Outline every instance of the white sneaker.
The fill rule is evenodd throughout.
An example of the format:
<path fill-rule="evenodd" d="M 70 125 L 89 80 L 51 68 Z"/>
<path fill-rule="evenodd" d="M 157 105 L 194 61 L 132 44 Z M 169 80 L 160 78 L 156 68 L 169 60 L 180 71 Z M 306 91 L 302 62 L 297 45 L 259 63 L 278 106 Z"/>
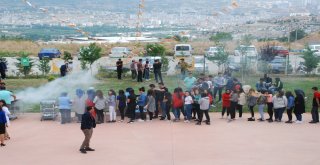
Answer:
<path fill-rule="evenodd" d="M 139 118 L 138 122 L 144 122 L 144 120 L 140 119 Z"/>
<path fill-rule="evenodd" d="M 185 123 L 190 123 L 190 121 L 189 120 L 185 120 Z"/>
<path fill-rule="evenodd" d="M 302 124 L 304 122 L 302 121 L 295 121 L 296 124 Z"/>

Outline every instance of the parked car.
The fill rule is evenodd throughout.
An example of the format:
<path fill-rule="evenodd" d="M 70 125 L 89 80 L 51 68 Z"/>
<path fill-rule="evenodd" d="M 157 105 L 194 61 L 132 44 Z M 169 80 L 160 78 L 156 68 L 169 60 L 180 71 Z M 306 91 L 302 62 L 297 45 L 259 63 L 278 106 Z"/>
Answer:
<path fill-rule="evenodd" d="M 54 48 L 43 48 L 43 50 L 42 48 L 38 54 L 39 59 L 42 60 L 43 58 L 47 58 L 51 60 L 51 59 L 56 58 L 60 58 L 61 54 L 61 53 L 58 49 Z"/>
<path fill-rule="evenodd" d="M 320 57 L 320 45 L 309 45 L 309 48 L 313 51 L 315 56 Z"/>
<path fill-rule="evenodd" d="M 110 52 L 109 57 L 114 58 L 122 58 L 126 57 L 130 55 L 131 51 L 129 48 L 125 47 L 115 47 L 111 49 L 111 54 Z"/>
<path fill-rule="evenodd" d="M 223 51 L 223 48 L 221 47 L 209 47 L 206 52 L 205 51 L 206 56 L 210 57 L 214 57 L 219 51 Z"/>
<path fill-rule="evenodd" d="M 273 54 L 277 56 L 284 56 L 284 57 L 288 55 L 289 55 L 289 53 L 288 49 L 285 48 L 281 46 L 273 46 L 271 47 L 272 53 Z"/>
<path fill-rule="evenodd" d="M 277 74 L 281 73 L 285 73 L 286 69 L 286 58 L 278 56 L 276 56 L 269 64 L 269 66 L 271 70 L 272 73 L 276 73 Z M 287 73 L 292 73 L 293 69 L 291 65 L 288 62 L 287 67 Z"/>
<path fill-rule="evenodd" d="M 235 50 L 235 56 L 246 56 L 252 58 L 250 57 L 254 58 L 257 58 L 258 54 L 258 53 L 254 45 L 247 46 L 241 45 Z"/>
<path fill-rule="evenodd" d="M 195 56 L 193 57 L 194 59 L 194 72 L 198 72 L 196 73 L 202 72 L 204 71 L 204 67 L 206 72 L 210 71 L 208 69 L 208 63 L 203 60 L 205 59 L 204 56 Z"/>

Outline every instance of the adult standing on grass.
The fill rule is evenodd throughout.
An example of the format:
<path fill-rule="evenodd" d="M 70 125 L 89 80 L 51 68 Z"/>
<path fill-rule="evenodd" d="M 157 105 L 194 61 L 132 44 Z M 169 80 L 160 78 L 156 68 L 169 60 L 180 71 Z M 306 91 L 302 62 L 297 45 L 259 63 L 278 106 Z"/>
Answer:
<path fill-rule="evenodd" d="M 6 79 L 7 64 L 6 64 L 4 60 L 1 60 L 0 63 L 0 69 L 1 79 Z"/>
<path fill-rule="evenodd" d="M 133 61 L 132 59 L 132 64 L 131 62 L 130 67 L 132 79 L 133 82 L 137 77 L 137 64 L 134 59 Z"/>
<path fill-rule="evenodd" d="M 159 83 L 159 79 L 160 79 L 160 83 L 163 83 L 162 74 L 161 75 L 162 63 L 158 60 L 160 59 L 156 59 L 153 65 L 154 73 L 156 82 Z"/>
<path fill-rule="evenodd" d="M 143 82 L 143 73 L 144 67 L 143 69 L 142 59 L 139 59 L 139 63 L 138 61 L 137 66 L 138 75 L 137 82 Z"/>
<path fill-rule="evenodd" d="M 93 128 L 97 127 L 96 126 L 95 120 L 93 116 L 92 117 L 93 110 L 94 112 L 94 107 L 88 106 L 87 108 L 87 112 L 82 115 L 81 128 L 81 129 L 85 136 L 85 138 L 80 148 L 80 152 L 84 154 L 88 152 L 86 151 L 95 151 L 94 149 L 90 148 L 90 141 L 92 137 L 93 132 Z"/>
<path fill-rule="evenodd" d="M 186 72 L 188 68 L 188 62 L 187 64 L 183 58 L 179 60 L 181 61 L 177 64 L 180 66 L 181 74 L 181 79 L 184 80 L 186 76 Z"/>
<path fill-rule="evenodd" d="M 273 102 L 275 117 L 275 121 L 277 122 L 281 122 L 283 113 L 285 111 L 285 107 L 286 108 L 288 103 L 287 99 L 284 95 L 284 91 L 280 90 L 282 91 L 279 91 L 277 95 L 273 96 Z"/>
<path fill-rule="evenodd" d="M 184 79 L 184 83 L 187 89 L 186 88 L 187 91 L 191 91 L 197 80 L 195 77 L 194 78 L 191 72 L 189 72 L 189 76 Z"/>
<path fill-rule="evenodd" d="M 58 99 L 59 104 L 59 108 L 61 115 L 61 124 L 70 123 L 71 123 L 71 101 L 66 92 L 63 92 L 59 98 Z"/>
<path fill-rule="evenodd" d="M 217 102 L 221 102 L 222 96 L 222 91 L 226 83 L 226 81 L 221 72 L 220 73 L 219 71 L 218 76 L 214 77 L 213 83 L 214 87 L 214 93 L 213 95 L 215 101 L 216 99 L 216 95 L 218 91 L 219 98 L 219 101 Z"/>
<path fill-rule="evenodd" d="M 122 79 L 122 75 L 123 69 L 122 71 L 123 67 L 123 61 L 122 63 L 121 59 L 118 59 L 117 63 L 116 61 L 117 70 L 117 74 L 118 80 L 121 80 Z"/>
<path fill-rule="evenodd" d="M 295 106 L 294 104 L 294 113 L 296 117 L 297 120 L 296 123 L 301 124 L 302 122 L 302 114 L 305 113 L 305 105 L 304 92 L 300 90 L 297 90 L 296 88 L 295 92 L 296 96 L 294 102 Z"/>
<path fill-rule="evenodd" d="M 0 140 L 1 144 L 0 145 L 1 147 L 6 145 L 4 143 L 5 138 L 6 128 L 8 125 L 7 126 L 7 121 L 5 113 L 2 109 L 1 107 L 0 112 Z"/>
<path fill-rule="evenodd" d="M 312 110 L 311 111 L 312 117 L 312 121 L 311 121 L 308 123 L 314 124 L 319 122 L 319 114 L 318 110 L 320 103 L 320 92 L 319 92 L 317 87 L 313 87 L 312 90 L 314 95 L 313 96 Z"/>
<path fill-rule="evenodd" d="M 149 60 L 147 59 L 145 64 L 144 67 L 144 77 L 146 81 L 149 81 L 150 79 L 150 67 Z"/>
<path fill-rule="evenodd" d="M 96 95 L 93 101 L 93 102 L 95 105 L 96 112 L 97 116 L 97 124 L 105 123 L 104 122 L 104 110 L 106 107 L 107 100 L 105 96 L 104 96 L 102 91 L 101 90 L 97 90 L 96 93 Z"/>

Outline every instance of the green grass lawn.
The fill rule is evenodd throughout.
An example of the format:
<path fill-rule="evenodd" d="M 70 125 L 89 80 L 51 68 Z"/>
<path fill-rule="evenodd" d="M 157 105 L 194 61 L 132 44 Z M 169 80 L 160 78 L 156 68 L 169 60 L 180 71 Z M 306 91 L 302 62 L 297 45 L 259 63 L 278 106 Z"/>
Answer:
<path fill-rule="evenodd" d="M 280 77 L 284 83 L 284 89 L 292 91 L 295 89 L 301 89 L 305 91 L 307 99 L 307 111 L 310 111 L 311 107 L 312 97 L 313 97 L 311 89 L 314 86 L 319 86 L 319 77 L 300 77 L 280 76 Z M 114 78 L 109 78 L 107 79 L 100 79 L 98 83 L 94 85 L 95 88 L 101 90 L 105 93 L 110 89 L 114 89 L 117 93 L 119 89 L 125 89 L 128 87 L 132 87 L 138 94 L 138 88 L 144 86 L 147 90 L 150 83 L 156 83 L 154 80 L 146 82 L 140 83 L 133 81 L 129 78 L 124 78 L 126 79 L 120 81 Z M 37 87 L 45 84 L 48 82 L 47 79 L 8 79 L 5 81 L 8 89 L 14 91 L 19 91 L 25 88 L 30 87 Z M 171 92 L 175 88 L 179 86 L 183 87 L 183 82 L 176 77 L 170 76 L 164 76 L 164 80 L 165 84 Z M 259 80 L 259 76 L 247 76 L 245 83 L 250 85 L 254 87 L 256 82 Z M 221 108 L 219 104 L 217 108 L 211 109 L 214 111 L 220 111 Z M 275 76 L 271 75 L 274 81 Z M 246 107 L 245 110 L 246 112 Z"/>

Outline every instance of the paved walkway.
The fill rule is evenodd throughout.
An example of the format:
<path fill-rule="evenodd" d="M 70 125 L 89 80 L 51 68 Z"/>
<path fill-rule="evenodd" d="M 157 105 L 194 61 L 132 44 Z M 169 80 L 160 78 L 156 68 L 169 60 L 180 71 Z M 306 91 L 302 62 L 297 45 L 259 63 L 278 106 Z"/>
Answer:
<path fill-rule="evenodd" d="M 55 165 L 59 164 L 66 165 L 107 165 L 221 165 L 320 165 L 320 124 L 312 125 L 306 122 L 303 124 L 294 124 L 258 122 L 249 122 L 245 120 L 246 118 L 229 123 L 224 119 L 219 119 L 220 113 L 210 114 L 213 118 L 212 125 L 208 126 L 207 125 L 197 126 L 192 123 L 188 124 L 183 122 L 177 123 L 156 120 L 148 123 L 137 122 L 133 124 L 122 123 L 104 124 L 99 125 L 94 131 L 92 142 L 92 146 L 97 151 L 82 155 L 78 150 L 83 139 L 83 135 L 77 123 L 62 125 L 55 121 L 48 121 L 40 122 L 40 114 L 26 114 L 18 120 L 14 121 L 9 129 L 12 139 L 6 142 L 8 146 L 0 148 L 0 159 L 1 165 Z M 305 121 L 309 121 L 311 115 L 304 115 Z M 248 117 L 249 113 L 244 116 Z"/>

